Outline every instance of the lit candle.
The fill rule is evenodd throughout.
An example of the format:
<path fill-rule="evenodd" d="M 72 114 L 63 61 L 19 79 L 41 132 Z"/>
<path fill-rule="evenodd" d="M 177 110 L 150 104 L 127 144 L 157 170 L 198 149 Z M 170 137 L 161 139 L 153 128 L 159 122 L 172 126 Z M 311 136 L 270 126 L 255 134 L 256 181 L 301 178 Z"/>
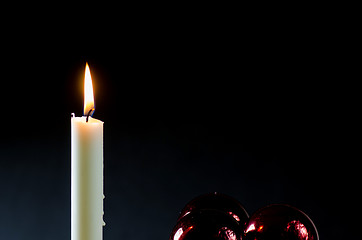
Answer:
<path fill-rule="evenodd" d="M 103 216 L 103 138 L 103 122 L 91 117 L 95 109 L 92 82 L 89 66 L 86 64 L 84 84 L 84 112 L 82 117 L 76 117 L 72 113 L 71 124 L 71 240 L 102 240 Z"/>

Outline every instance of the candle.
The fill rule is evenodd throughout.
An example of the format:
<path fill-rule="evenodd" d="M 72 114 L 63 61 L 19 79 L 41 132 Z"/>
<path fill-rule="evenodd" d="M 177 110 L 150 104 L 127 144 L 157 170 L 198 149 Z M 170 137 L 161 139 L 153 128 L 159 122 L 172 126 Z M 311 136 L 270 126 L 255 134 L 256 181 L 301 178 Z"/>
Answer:
<path fill-rule="evenodd" d="M 71 125 L 71 240 L 102 240 L 103 216 L 103 125 L 102 121 L 92 118 L 95 109 L 92 82 L 89 66 L 86 64 L 84 84 L 84 116 L 76 118 L 72 112 Z"/>

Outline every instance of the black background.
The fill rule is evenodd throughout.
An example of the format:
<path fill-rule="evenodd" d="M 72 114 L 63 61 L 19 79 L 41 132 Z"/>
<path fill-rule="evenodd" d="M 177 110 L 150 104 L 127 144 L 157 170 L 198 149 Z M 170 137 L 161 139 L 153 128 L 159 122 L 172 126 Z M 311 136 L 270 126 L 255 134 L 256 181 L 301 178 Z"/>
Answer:
<path fill-rule="evenodd" d="M 70 112 L 82 115 L 84 67 L 86 60 L 90 66 L 95 92 L 96 109 L 94 117 L 104 121 L 105 217 L 104 239 L 167 239 L 182 207 L 194 197 L 203 193 L 218 191 L 228 194 L 239 200 L 250 214 L 262 206 L 273 203 L 287 203 L 299 208 L 309 215 L 317 226 L 321 239 L 347 239 L 353 236 L 353 221 L 351 216 L 356 214 L 358 169 L 356 121 L 356 102 L 358 95 L 354 86 L 348 82 L 350 78 L 343 51 L 346 44 L 340 34 L 336 14 L 328 15 L 326 6 L 301 10 L 297 7 L 270 9 L 268 5 L 219 8 L 215 6 L 124 6 L 117 6 L 93 6 L 92 10 L 79 8 L 69 12 L 74 6 L 50 7 L 41 14 L 22 11 L 3 22 L 2 39 L 1 84 L 0 191 L 0 239 L 70 239 Z"/>

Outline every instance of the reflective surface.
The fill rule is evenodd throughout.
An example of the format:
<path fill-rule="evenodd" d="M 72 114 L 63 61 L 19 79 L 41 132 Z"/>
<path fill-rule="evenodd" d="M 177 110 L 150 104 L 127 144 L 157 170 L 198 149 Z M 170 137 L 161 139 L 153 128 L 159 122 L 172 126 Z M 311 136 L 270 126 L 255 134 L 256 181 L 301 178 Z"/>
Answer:
<path fill-rule="evenodd" d="M 182 217 L 174 228 L 170 236 L 169 240 L 242 240 L 242 236 L 243 232 L 239 224 L 230 214 L 217 210 L 207 209 L 202 210 L 194 210 L 186 215 Z"/>
<path fill-rule="evenodd" d="M 270 205 L 260 209 L 253 214 L 250 219 L 245 228 L 245 236 L 242 240 L 317 240 L 319 239 L 317 230 L 312 221 L 305 213 L 291 206 L 278 204 L 279 205 Z"/>
<path fill-rule="evenodd" d="M 187 215 L 195 211 L 198 211 L 204 209 L 211 209 L 218 210 L 222 212 L 226 213 L 233 217 L 240 225 L 243 228 L 248 220 L 249 216 L 243 206 L 235 199 L 227 195 L 215 192 L 214 193 L 210 193 L 199 196 L 189 202 L 183 209 L 178 219 L 178 221 Z"/>

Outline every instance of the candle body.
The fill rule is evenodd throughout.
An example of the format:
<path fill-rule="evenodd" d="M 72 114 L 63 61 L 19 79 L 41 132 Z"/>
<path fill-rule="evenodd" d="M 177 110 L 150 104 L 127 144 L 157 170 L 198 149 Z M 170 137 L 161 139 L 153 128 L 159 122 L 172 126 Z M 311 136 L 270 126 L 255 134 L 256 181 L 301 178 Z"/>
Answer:
<path fill-rule="evenodd" d="M 71 240 L 102 240 L 103 216 L 103 122 L 90 117 L 88 122 L 86 122 L 86 117 L 72 117 L 71 120 Z"/>

